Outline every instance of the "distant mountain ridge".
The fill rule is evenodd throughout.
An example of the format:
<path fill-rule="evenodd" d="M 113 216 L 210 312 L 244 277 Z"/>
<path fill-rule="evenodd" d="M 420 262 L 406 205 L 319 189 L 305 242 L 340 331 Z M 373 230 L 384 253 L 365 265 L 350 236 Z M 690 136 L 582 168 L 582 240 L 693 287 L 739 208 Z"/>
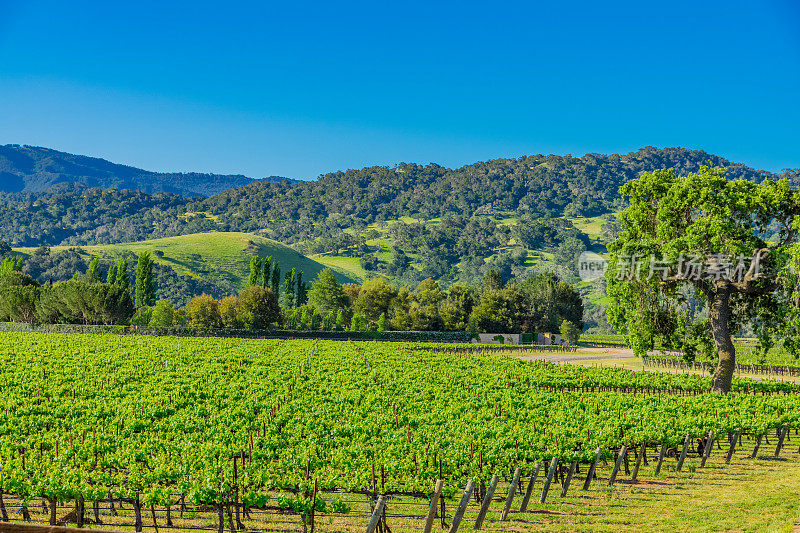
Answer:
<path fill-rule="evenodd" d="M 696 171 L 703 165 L 725 168 L 728 179 L 761 180 L 786 176 L 795 187 L 800 181 L 798 170 L 786 170 L 779 174 L 758 170 L 697 149 L 646 147 L 628 154 L 544 155 L 492 159 L 452 169 L 435 164 L 403 163 L 391 166 L 376 166 L 326 173 L 315 180 L 272 182 L 232 176 L 152 173 L 98 159 L 66 154 L 49 149 L 13 146 L 0 147 L 0 176 L 15 180 L 18 189 L 28 175 L 30 189 L 56 183 L 43 191 L 0 192 L 0 239 L 16 246 L 108 244 L 214 231 L 255 233 L 286 244 L 323 239 L 335 241 L 352 229 L 361 234 L 368 225 L 410 217 L 421 221 L 447 217 L 522 218 L 591 217 L 617 210 L 622 204 L 618 186 L 646 172 L 670 167 L 680 176 Z M 172 192 L 145 192 L 135 189 L 122 189 L 118 183 L 140 183 L 163 190 L 179 185 L 175 176 L 186 178 L 183 194 L 209 194 L 218 187 L 226 190 L 208 197 L 188 197 Z M 192 192 L 186 190 L 192 176 L 210 176 L 218 180 L 199 180 Z M 237 179 L 244 179 L 248 184 L 227 190 Z M 102 176 L 62 183 L 91 173 Z M 101 184 L 88 185 L 94 179 Z"/>
<path fill-rule="evenodd" d="M 130 166 L 113 163 L 104 159 L 68 153 L 42 147 L 10 144 L 0 146 L 0 192 L 38 192 L 45 191 L 58 184 L 70 183 L 102 188 L 130 189 L 147 193 L 174 193 L 185 197 L 196 196 L 209 197 L 224 191 L 261 181 L 278 182 L 287 179 L 275 176 L 259 180 L 240 175 L 225 175 L 206 173 L 165 173 L 149 171 Z"/>

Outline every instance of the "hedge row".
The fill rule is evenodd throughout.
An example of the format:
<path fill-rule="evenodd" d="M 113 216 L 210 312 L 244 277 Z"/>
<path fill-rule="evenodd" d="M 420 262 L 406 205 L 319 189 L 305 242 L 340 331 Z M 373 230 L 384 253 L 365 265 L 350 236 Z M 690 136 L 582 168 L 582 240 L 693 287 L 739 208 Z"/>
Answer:
<path fill-rule="evenodd" d="M 35 332 L 68 333 L 119 334 L 132 334 L 162 336 L 257 338 L 312 338 L 334 340 L 371 340 L 421 342 L 471 342 L 473 334 L 466 332 L 441 332 L 395 331 L 373 332 L 330 331 L 288 330 L 234 330 L 230 329 L 202 330 L 180 327 L 119 326 L 64 324 L 36 324 L 5 322 L 0 322 L 0 332 Z"/>

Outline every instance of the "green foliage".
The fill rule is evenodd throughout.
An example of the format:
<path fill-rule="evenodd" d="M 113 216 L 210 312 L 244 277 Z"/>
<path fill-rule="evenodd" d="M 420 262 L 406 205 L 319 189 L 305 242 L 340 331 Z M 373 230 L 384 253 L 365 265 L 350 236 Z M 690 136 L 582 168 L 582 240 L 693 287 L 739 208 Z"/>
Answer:
<path fill-rule="evenodd" d="M 218 305 L 222 326 L 226 328 L 237 329 L 243 328 L 239 318 L 239 296 L 231 295 L 220 300 Z"/>
<path fill-rule="evenodd" d="M 106 277 L 106 283 L 112 285 L 116 285 L 117 275 L 117 265 L 114 263 L 112 263 L 109 268 Z"/>
<path fill-rule="evenodd" d="M 21 271 L 22 266 L 21 259 L 16 260 L 7 256 L 0 265 L 0 276 L 5 276 L 13 272 L 17 271 Z"/>
<path fill-rule="evenodd" d="M 333 330 L 336 326 L 336 319 L 335 312 L 331 310 L 324 317 L 321 324 L 324 331 L 329 331 Z"/>
<path fill-rule="evenodd" d="M 156 304 L 152 312 L 149 325 L 156 327 L 172 327 L 174 324 L 174 316 L 175 312 L 174 307 L 171 301 L 167 299 L 161 299 Z"/>
<path fill-rule="evenodd" d="M 569 241 L 576 240 L 585 248 L 589 246 L 589 239 L 585 234 L 578 230 L 570 220 L 565 218 L 536 218 L 525 216 L 512 228 L 511 233 L 515 240 L 530 250 L 541 250 L 556 251 Z"/>
<path fill-rule="evenodd" d="M 279 295 L 281 271 L 279 264 L 276 261 L 273 265 L 273 269 L 271 279 L 271 289 L 275 295 Z"/>
<path fill-rule="evenodd" d="M 260 284 L 262 269 L 261 259 L 255 254 L 250 260 L 250 272 L 247 284 L 249 288 L 249 286 L 255 286 Z"/>
<path fill-rule="evenodd" d="M 269 256 L 264 259 L 262 264 L 261 281 L 263 287 L 267 288 L 270 286 L 271 280 L 273 260 L 272 256 Z"/>
<path fill-rule="evenodd" d="M 245 328 L 252 329 L 265 329 L 280 319 L 280 309 L 277 299 L 271 289 L 256 285 L 245 289 L 238 295 L 237 310 L 237 320 L 239 324 Z"/>
<path fill-rule="evenodd" d="M 0 271 L 0 318 L 17 322 L 25 322 L 30 323 L 35 321 L 40 289 L 37 283 L 29 277 L 16 270 L 8 270 L 3 267 Z"/>
<path fill-rule="evenodd" d="M 284 288 L 283 293 L 281 296 L 280 305 L 283 309 L 290 310 L 296 307 L 296 270 L 293 268 L 285 274 L 284 281 Z"/>
<path fill-rule="evenodd" d="M 385 279 L 381 278 L 373 278 L 362 285 L 359 295 L 353 305 L 353 312 L 368 323 L 375 324 L 380 316 L 388 312 L 393 300 L 398 294 L 396 289 L 389 285 Z M 361 331 L 361 329 L 354 329 L 354 331 Z"/>
<path fill-rule="evenodd" d="M 563 320 L 568 320 L 580 330 L 583 328 L 583 316 L 584 310 L 583 301 L 577 290 L 568 284 L 563 282 L 554 274 L 546 272 L 527 279 L 520 286 L 520 290 L 523 295 L 524 307 L 526 317 L 523 321 L 526 331 L 553 332 L 558 330 Z"/>
<path fill-rule="evenodd" d="M 325 268 L 319 274 L 317 278 L 312 284 L 311 290 L 308 293 L 308 304 L 314 308 L 326 313 L 335 312 L 348 306 L 348 299 L 333 272 L 330 268 Z"/>
<path fill-rule="evenodd" d="M 348 510 L 328 495 L 368 492 L 374 487 L 370 472 L 374 461 L 391 469 L 380 488 L 390 494 L 426 494 L 437 477 L 448 480 L 447 500 L 456 499 L 467 480 L 487 481 L 492 472 L 522 469 L 526 476 L 551 457 L 563 464 L 592 462 L 596 447 L 604 450 L 601 459 L 613 458 L 611 450 L 634 441 L 675 447 L 686 434 L 701 435 L 712 429 L 720 438 L 740 427 L 748 435 L 764 435 L 785 423 L 795 428 L 800 422 L 800 398 L 796 384 L 735 380 L 736 395 L 661 395 L 575 392 L 575 388 L 591 387 L 693 391 L 710 387 L 709 377 L 525 362 L 480 351 L 471 345 L 328 341 L 158 337 L 99 335 L 0 333 L 0 355 L 4 366 L 3 400 L 8 407 L 0 421 L 0 455 L 3 461 L 3 492 L 14 494 L 14 501 L 57 497 L 66 500 L 102 498 L 109 491 L 117 498 L 137 497 L 154 505 L 173 505 L 180 497 L 197 506 L 226 506 L 234 500 L 232 460 L 253 434 L 253 451 L 268 457 L 237 464 L 239 501 L 254 505 L 268 503 L 296 512 L 308 509 L 314 484 L 305 471 L 308 463 L 315 469 L 319 492 L 316 509 Z M 93 460 L 99 441 L 116 466 L 113 472 L 97 468 Z M 425 451 L 435 449 L 441 458 L 473 453 L 473 460 L 424 463 Z M 375 446 L 374 435 L 403 446 Z M 765 396 L 753 392 L 776 390 L 791 393 Z M 67 446 L 64 436 L 70 429 L 77 437 Z M 21 449 L 37 451 L 22 459 Z M 177 458 L 189 467 L 175 468 Z M 476 401 L 475 391 L 483 391 L 481 401 Z"/>
<path fill-rule="evenodd" d="M 477 298 L 477 291 L 470 287 L 462 285 L 453 285 L 450 288 L 445 299 L 440 305 L 440 314 L 444 329 L 452 331 L 466 331 L 469 326 L 469 318 L 471 314 Z"/>
<path fill-rule="evenodd" d="M 154 261 L 150 252 L 146 251 L 139 254 L 136 273 L 135 290 L 135 303 L 136 307 L 149 307 L 155 304 L 156 287 L 153 278 L 153 265 Z"/>
<path fill-rule="evenodd" d="M 192 299 L 186 306 L 187 323 L 188 327 L 198 329 L 204 330 L 220 328 L 222 323 L 218 302 L 211 296 L 204 294 Z"/>
<path fill-rule="evenodd" d="M 118 286 L 105 283 L 76 280 L 69 280 L 42 287 L 36 311 L 37 319 L 42 322 L 57 323 L 96 324 L 125 324 L 134 316 L 134 305 L 129 292 Z"/>
<path fill-rule="evenodd" d="M 102 279 L 99 270 L 99 258 L 95 257 L 90 261 L 87 272 L 84 280 L 90 283 L 98 282 Z"/>
<path fill-rule="evenodd" d="M 118 260 L 116 270 L 116 277 L 115 284 L 124 290 L 128 291 L 130 287 L 130 280 L 128 270 L 129 263 L 128 262 L 128 257 L 124 257 Z"/>
<path fill-rule="evenodd" d="M 296 291 L 296 305 L 299 306 L 305 305 L 308 299 L 308 289 L 303 279 L 303 271 L 297 271 L 296 284 L 297 284 Z"/>
<path fill-rule="evenodd" d="M 0 229 L 5 239 L 17 246 L 126 242 L 212 231 L 268 231 L 271 237 L 288 244 L 313 238 L 324 243 L 323 251 L 350 249 L 359 256 L 364 255 L 359 237 L 341 230 L 382 220 L 397 220 L 405 216 L 429 219 L 437 217 L 458 219 L 451 214 L 458 213 L 472 222 L 457 221 L 440 231 L 448 237 L 441 241 L 433 234 L 430 249 L 424 248 L 426 274 L 439 278 L 451 276 L 455 262 L 447 257 L 476 257 L 492 246 L 485 240 L 503 237 L 496 227 L 483 228 L 478 218 L 506 213 L 532 217 L 591 216 L 613 211 L 618 204 L 617 188 L 646 171 L 673 166 L 681 176 L 699 169 L 702 163 L 728 167 L 730 177 L 757 181 L 764 177 L 760 172 L 704 152 L 677 148 L 659 149 L 648 147 L 627 155 L 588 154 L 582 157 L 547 155 L 497 159 L 450 169 L 437 165 L 376 166 L 326 174 L 313 181 L 277 184 L 260 181 L 201 200 L 162 193 L 152 195 L 119 188 L 104 190 L 75 185 L 34 193 L 0 194 Z M 170 188 L 186 183 L 190 176 L 171 176 Z M 453 237 L 457 247 L 440 245 Z M 169 220 L 170 224 L 154 224 L 152 220 Z M 20 168 L 13 171 L 25 176 L 29 172 Z"/>
<path fill-rule="evenodd" d="M 571 345 L 576 345 L 580 337 L 581 332 L 575 324 L 570 321 L 565 319 L 562 322 L 560 326 L 559 331 L 564 341 Z"/>
<path fill-rule="evenodd" d="M 621 195 L 629 198 L 630 204 L 621 214 L 619 238 L 608 246 L 612 256 L 606 278 L 611 304 L 608 311 L 610 323 L 618 330 L 627 334 L 630 346 L 641 355 L 652 349 L 658 339 L 686 347 L 690 356 L 709 342 L 681 341 L 688 336 L 694 336 L 704 320 L 699 312 L 705 308 L 709 333 L 717 348 L 719 362 L 715 376 L 715 388 L 723 393 L 729 390 L 736 355 L 730 335 L 749 322 L 756 324 L 760 335 L 786 337 L 789 341 L 800 336 L 800 313 L 792 296 L 797 286 L 795 273 L 789 268 L 796 244 L 794 224 L 800 209 L 800 193 L 790 187 L 786 180 L 756 182 L 724 179 L 724 170 L 701 167 L 700 171 L 680 178 L 672 169 L 646 173 L 620 188 Z M 758 262 L 759 270 L 747 272 L 741 279 L 726 275 L 689 275 L 688 269 L 676 267 L 695 255 L 707 264 L 710 257 L 739 256 Z M 642 261 L 641 275 L 619 276 L 634 255 Z M 764 235 L 775 225 L 779 228 L 773 241 L 766 242 Z M 657 276 L 648 275 L 663 264 L 670 265 L 666 270 L 656 270 Z"/>
<path fill-rule="evenodd" d="M 366 317 L 360 313 L 355 313 L 351 320 L 351 331 L 358 332 L 366 331 L 368 324 Z"/>

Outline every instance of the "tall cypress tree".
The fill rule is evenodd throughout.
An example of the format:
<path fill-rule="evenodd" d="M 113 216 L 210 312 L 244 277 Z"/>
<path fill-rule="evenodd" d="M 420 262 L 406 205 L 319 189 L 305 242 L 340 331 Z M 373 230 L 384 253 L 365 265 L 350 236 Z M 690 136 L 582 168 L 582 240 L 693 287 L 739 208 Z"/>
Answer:
<path fill-rule="evenodd" d="M 99 259 L 96 257 L 90 261 L 88 269 L 85 278 L 86 281 L 92 283 L 100 281 L 99 264 Z"/>
<path fill-rule="evenodd" d="M 296 281 L 296 272 L 294 268 L 285 274 L 284 285 L 284 290 L 282 302 L 282 308 L 289 309 L 295 307 Z"/>
<path fill-rule="evenodd" d="M 262 287 L 266 288 L 270 286 L 271 281 L 272 267 L 273 260 L 271 256 L 267 256 L 263 261 L 262 272 Z"/>
<path fill-rule="evenodd" d="M 296 304 L 298 307 L 304 305 L 307 301 L 307 289 L 306 285 L 303 280 L 303 271 L 298 271 L 296 283 L 297 283 L 296 294 Z"/>
<path fill-rule="evenodd" d="M 117 273 L 117 266 L 116 264 L 112 264 L 109 269 L 107 275 L 106 279 L 106 283 L 110 285 L 116 285 Z"/>
<path fill-rule="evenodd" d="M 281 272 L 279 265 L 276 260 L 274 264 L 271 279 L 271 287 L 276 297 L 278 297 L 279 293 Z"/>
<path fill-rule="evenodd" d="M 136 274 L 135 287 L 135 305 L 137 308 L 153 306 L 155 303 L 155 295 L 156 289 L 152 271 L 153 263 L 151 253 L 146 251 L 139 254 Z"/>
<path fill-rule="evenodd" d="M 248 280 L 248 286 L 254 286 L 258 285 L 261 275 L 261 262 L 260 258 L 256 255 L 251 257 L 250 264 L 250 274 Z"/>
<path fill-rule="evenodd" d="M 130 287 L 130 283 L 128 271 L 129 262 L 127 257 L 124 257 L 118 260 L 116 272 L 116 285 L 127 291 L 128 291 Z"/>

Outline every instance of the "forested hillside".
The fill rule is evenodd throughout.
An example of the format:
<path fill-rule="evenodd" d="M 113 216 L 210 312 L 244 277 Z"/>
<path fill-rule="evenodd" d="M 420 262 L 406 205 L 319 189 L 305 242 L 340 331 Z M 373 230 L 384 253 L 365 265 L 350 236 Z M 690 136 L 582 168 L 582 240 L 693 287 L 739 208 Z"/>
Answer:
<path fill-rule="evenodd" d="M 13 145 L 0 146 L 0 191 L 10 192 L 31 191 L 43 191 L 56 184 L 77 183 L 92 187 L 130 189 L 148 193 L 169 192 L 187 196 L 209 196 L 225 190 L 249 184 L 255 180 L 241 175 L 223 175 L 204 173 L 164 173 L 152 172 L 129 166 L 112 163 L 103 159 L 71 154 L 41 147 Z M 267 181 L 279 181 L 283 178 L 271 177 Z"/>
<path fill-rule="evenodd" d="M 205 198 L 188 198 L 166 193 L 149 194 L 128 190 L 101 190 L 116 180 L 136 180 L 134 169 L 80 156 L 70 162 L 74 166 L 89 165 L 84 160 L 107 163 L 106 178 L 98 189 L 75 184 L 39 192 L 6 193 L 0 196 L 0 231 L 12 245 L 99 244 L 164 237 L 210 230 L 259 232 L 280 242 L 293 243 L 333 235 L 344 229 L 364 227 L 369 224 L 408 216 L 429 219 L 447 215 L 504 217 L 508 216 L 557 217 L 593 216 L 612 211 L 618 199 L 617 186 L 645 171 L 674 167 L 680 175 L 696 170 L 703 164 L 728 168 L 728 177 L 759 180 L 772 175 L 706 153 L 679 148 L 659 149 L 648 147 L 627 155 L 590 154 L 582 157 L 543 155 L 479 162 L 453 170 L 437 165 L 402 164 L 395 167 L 380 166 L 326 174 L 307 182 L 280 182 L 258 181 Z M 44 164 L 47 158 L 28 159 L 26 176 L 40 176 L 42 181 L 28 189 L 39 189 L 63 173 L 66 159 L 60 158 L 55 169 Z M 4 147 L 5 158 L 0 157 L 0 175 L 4 181 L 24 179 L 6 169 L 25 166 L 17 160 L 10 162 L 9 147 Z M 164 183 L 192 183 L 162 173 Z M 62 154 L 44 149 L 24 148 L 29 151 Z M 19 148 L 10 151 L 19 160 Z"/>
<path fill-rule="evenodd" d="M 453 170 L 437 165 L 402 164 L 394 167 L 379 166 L 326 174 L 307 182 L 255 182 L 205 198 L 162 192 L 152 194 L 128 189 L 90 187 L 82 183 L 64 183 L 36 192 L 0 193 L 0 231 L 11 246 L 85 246 L 87 250 L 53 255 L 28 253 L 26 269 L 42 282 L 88 268 L 87 251 L 113 252 L 114 243 L 143 241 L 148 250 L 152 239 L 213 232 L 247 232 L 293 246 L 294 252 L 313 257 L 317 268 L 303 268 L 311 277 L 325 264 L 352 280 L 365 281 L 376 276 L 413 289 L 428 277 L 440 281 L 445 288 L 455 283 L 478 284 L 492 271 L 504 282 L 515 278 L 519 283 L 543 273 L 553 273 L 569 284 L 577 283 L 576 259 L 585 249 L 603 253 L 606 245 L 615 235 L 619 224 L 613 213 L 621 207 L 618 186 L 646 171 L 673 167 L 680 176 L 699 169 L 702 164 L 726 168 L 728 177 L 757 181 L 776 176 L 702 152 L 678 148 L 659 149 L 648 147 L 627 155 L 535 156 L 479 162 Z M 219 297 L 238 291 L 247 268 L 240 252 L 235 269 L 192 259 L 196 254 L 183 239 L 164 251 L 179 255 L 157 258 L 155 275 L 162 287 L 171 287 L 168 297 L 181 304 L 200 291 Z M 584 300 L 584 323 L 591 328 L 605 329 L 605 285 L 602 279 L 578 286 Z M 782 174 L 796 184 L 798 171 L 786 171 Z M 77 161 L 101 161 L 77 157 Z"/>

